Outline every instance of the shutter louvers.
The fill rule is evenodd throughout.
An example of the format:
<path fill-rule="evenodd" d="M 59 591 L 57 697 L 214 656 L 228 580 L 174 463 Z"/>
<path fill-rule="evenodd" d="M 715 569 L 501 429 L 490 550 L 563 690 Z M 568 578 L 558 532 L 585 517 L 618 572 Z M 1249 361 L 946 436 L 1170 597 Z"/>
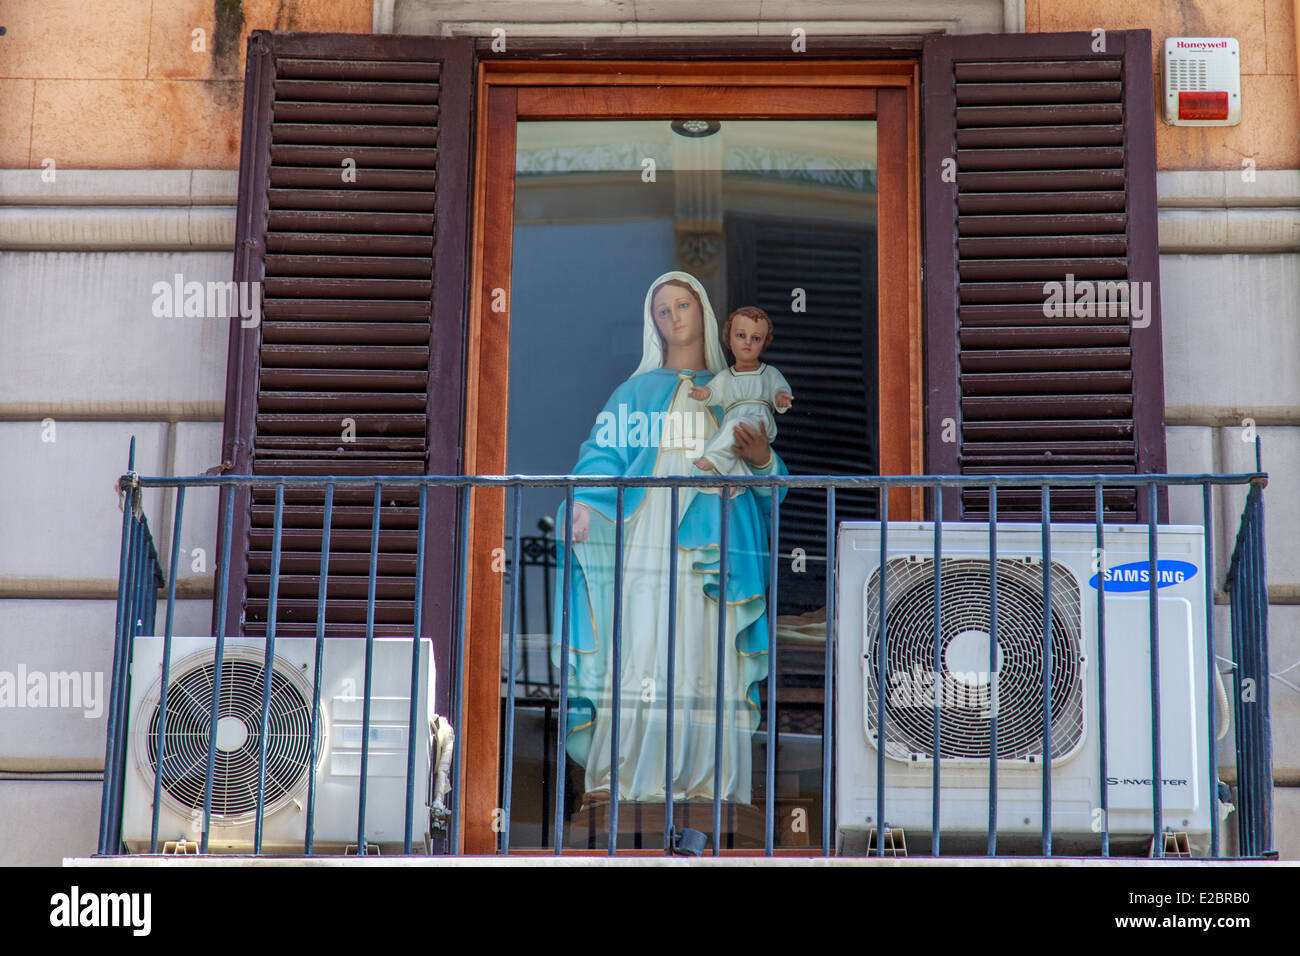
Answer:
<path fill-rule="evenodd" d="M 971 475 L 1034 473 L 1132 474 L 1164 470 L 1163 411 L 1154 191 L 1154 129 L 1148 32 L 1107 30 L 1100 50 L 1093 34 L 927 38 L 925 52 L 926 304 L 930 470 Z M 1093 520 L 1092 488 L 1052 490 L 1052 520 Z M 1145 515 L 1145 499 L 1132 486 L 1105 491 L 1107 521 L 1133 521 Z M 1039 490 L 1004 489 L 999 495 L 999 515 L 1010 520 L 1040 519 Z M 1147 283 L 1138 294 L 1146 316 L 1130 318 L 1121 308 L 1097 308 L 1092 292 L 1126 296 L 1131 282 Z M 969 488 L 960 495 L 961 517 L 986 521 L 988 492 Z"/>
<path fill-rule="evenodd" d="M 259 475 L 417 475 L 459 472 L 458 447 L 435 446 L 436 435 L 458 432 L 469 109 L 470 51 L 466 41 L 271 33 L 251 38 L 244 135 L 256 144 L 241 164 L 239 247 L 245 254 L 244 276 L 262 280 L 262 321 L 259 329 L 234 329 L 245 381 L 230 384 L 240 392 L 238 414 L 226 416 L 234 470 Z M 335 489 L 326 617 L 328 635 L 365 634 L 373 487 Z M 285 495 L 277 634 L 315 634 L 324 491 L 290 488 Z M 384 490 L 380 526 L 375 619 L 377 634 L 410 635 L 414 616 L 419 491 L 394 488 Z M 243 613 L 242 632 L 266 633 L 274 515 L 274 491 L 257 489 L 238 502 L 247 550 L 234 538 L 230 614 Z M 431 542 L 455 520 L 434 511 L 445 495 L 430 494 Z M 431 415 L 450 419 L 431 428 Z M 460 85 L 449 97 L 449 80 Z"/>

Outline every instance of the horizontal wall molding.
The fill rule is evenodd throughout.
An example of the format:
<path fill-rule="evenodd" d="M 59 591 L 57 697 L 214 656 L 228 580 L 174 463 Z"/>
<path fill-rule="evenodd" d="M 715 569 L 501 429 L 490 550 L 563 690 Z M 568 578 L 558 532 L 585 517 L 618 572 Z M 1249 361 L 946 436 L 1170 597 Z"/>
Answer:
<path fill-rule="evenodd" d="M 1168 171 L 1157 174 L 1159 246 L 1161 254 L 1284 254 L 1300 252 L 1300 170 L 1244 170 Z"/>
<path fill-rule="evenodd" d="M 0 249 L 32 251 L 225 251 L 233 249 L 237 170 L 60 170 L 54 182 L 43 181 L 43 169 L 0 170 Z M 1186 170 L 1160 172 L 1157 177 L 1160 252 L 1165 254 L 1300 253 L 1300 170 Z M 536 35 L 536 29 L 548 24 L 518 24 L 520 35 Z M 465 31 L 488 30 L 485 22 Z"/>
<path fill-rule="evenodd" d="M 226 251 L 233 250 L 237 170 L 57 170 L 51 183 L 40 168 L 0 170 L 0 249 L 26 251 Z"/>
<path fill-rule="evenodd" d="M 724 4 L 701 5 L 694 0 L 658 0 L 653 4 L 604 0 L 501 0 L 491 6 L 495 19 L 485 20 L 482 8 L 471 8 L 459 0 L 372 0 L 372 22 L 377 32 L 451 36 L 456 35 L 491 36 L 493 28 L 504 28 L 508 35 L 557 37 L 613 36 L 640 37 L 788 35 L 795 26 L 804 28 L 811 46 L 818 36 L 885 36 L 937 32 L 956 33 L 1023 32 L 1025 25 L 1025 0 L 915 0 L 903 5 L 890 0 L 790 0 L 777 4 L 755 0 L 738 0 Z"/>
<path fill-rule="evenodd" d="M 63 206 L 57 207 L 27 206 L 0 207 L 0 249 L 18 251 L 231 251 L 234 245 L 235 207 L 180 207 Z"/>
<path fill-rule="evenodd" d="M 169 170 L 114 169 L 106 170 L 82 169 L 56 170 L 53 183 L 45 180 L 45 169 L 0 169 L 0 205 L 35 206 L 184 206 L 201 205 L 234 206 L 236 201 L 238 173 L 234 170 L 175 169 Z"/>
<path fill-rule="evenodd" d="M 1251 418 L 1258 427 L 1300 427 L 1300 407 L 1233 407 L 1173 405 L 1166 407 L 1165 426 L 1191 426 L 1240 428 L 1244 419 Z"/>
<path fill-rule="evenodd" d="M 82 421 L 105 422 L 224 422 L 224 403 L 220 401 L 170 402 L 71 401 L 56 402 L 27 402 L 0 403 L 0 421 L 38 422 L 50 417 L 60 422 Z"/>
<path fill-rule="evenodd" d="M 1158 213 L 1159 249 L 1162 254 L 1283 254 L 1300 252 L 1300 209 L 1248 209 L 1161 209 Z"/>
<path fill-rule="evenodd" d="M 1243 170 L 1183 170 L 1157 172 L 1158 205 L 1160 209 L 1179 208 L 1300 207 L 1300 170 L 1252 170 L 1253 181 L 1243 180 Z"/>
<path fill-rule="evenodd" d="M 116 579 L 0 578 L 0 600 L 67 600 L 116 601 L 118 588 Z M 212 581 L 205 578 L 192 578 L 180 577 L 177 582 L 176 593 L 177 600 L 211 600 L 215 589 Z M 166 590 L 159 590 L 160 603 L 166 599 Z"/>
<path fill-rule="evenodd" d="M 65 757 L 53 758 L 6 758 L 0 758 L 0 784 L 7 782 L 102 783 L 104 758 L 69 759 Z"/>

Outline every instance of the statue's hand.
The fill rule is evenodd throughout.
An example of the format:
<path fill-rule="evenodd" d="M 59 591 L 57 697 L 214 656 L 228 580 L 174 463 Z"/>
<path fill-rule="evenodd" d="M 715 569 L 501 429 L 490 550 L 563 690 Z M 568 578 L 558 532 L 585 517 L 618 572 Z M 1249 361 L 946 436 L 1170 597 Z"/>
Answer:
<path fill-rule="evenodd" d="M 784 392 L 778 392 L 775 397 L 775 404 L 778 409 L 783 410 L 790 408 L 793 401 L 793 397 L 790 393 Z"/>
<path fill-rule="evenodd" d="M 697 401 L 705 401 L 710 398 L 710 391 L 707 387 L 699 386 L 691 387 L 689 394 L 691 398 Z"/>
<path fill-rule="evenodd" d="M 747 460 L 750 464 L 760 468 L 767 466 L 771 460 L 771 448 L 770 443 L 764 433 L 751 427 L 744 422 L 736 423 L 734 434 L 736 440 L 732 449 Z"/>
<path fill-rule="evenodd" d="M 572 538 L 575 543 L 585 541 L 588 535 L 590 523 L 590 509 L 580 502 L 574 505 L 572 528 Z"/>

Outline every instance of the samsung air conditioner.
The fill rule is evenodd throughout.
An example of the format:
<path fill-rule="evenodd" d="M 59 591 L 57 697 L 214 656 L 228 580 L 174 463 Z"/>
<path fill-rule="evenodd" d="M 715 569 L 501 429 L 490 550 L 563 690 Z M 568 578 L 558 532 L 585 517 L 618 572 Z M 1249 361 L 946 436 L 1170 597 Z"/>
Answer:
<path fill-rule="evenodd" d="M 315 775 L 314 854 L 356 852 L 365 678 L 365 639 L 325 639 L 315 765 L 310 766 L 316 639 L 286 637 L 275 640 L 264 795 L 263 854 L 303 854 L 310 780 Z M 160 751 L 164 754 L 157 849 L 172 841 L 198 842 L 201 833 L 214 661 L 215 638 L 173 637 L 164 750 L 159 739 L 163 637 L 135 638 L 129 717 L 129 752 L 124 791 L 123 840 L 131 852 L 149 852 L 155 780 Z M 261 638 L 227 638 L 224 645 L 208 852 L 217 853 L 253 852 L 265 644 Z M 402 853 L 404 840 L 413 641 L 403 638 L 376 638 L 373 647 L 365 833 L 367 852 Z M 431 641 L 421 639 L 416 708 L 413 853 L 427 852 L 430 834 L 429 777 L 434 674 Z"/>
<path fill-rule="evenodd" d="M 989 818 L 989 758 L 993 703 L 990 655 L 989 541 L 987 524 L 944 523 L 942 537 L 941 667 L 934 668 L 934 524 L 889 523 L 887 542 L 885 727 L 877 727 L 881 555 L 879 522 L 840 524 L 837 576 L 837 816 L 840 853 L 866 853 L 880 822 L 877 800 L 877 758 L 884 747 L 885 845 L 906 843 L 907 853 L 930 852 L 934 700 L 940 699 L 940 848 L 944 854 L 986 853 Z M 1147 855 L 1153 840 L 1152 740 L 1147 531 L 1146 525 L 1107 526 L 1104 558 L 1096 553 L 1095 525 L 1051 526 L 1051 825 L 1054 854 L 1096 854 L 1101 844 L 1097 594 L 1097 567 L 1105 567 L 1105 644 L 1108 822 L 1111 853 Z M 1186 835 L 1193 855 L 1207 855 L 1217 794 L 1210 789 L 1203 532 L 1199 526 L 1164 526 L 1158 530 L 1158 631 L 1163 829 Z M 998 853 L 1040 854 L 1042 825 L 1044 576 L 1040 524 L 998 524 L 997 801 Z"/>

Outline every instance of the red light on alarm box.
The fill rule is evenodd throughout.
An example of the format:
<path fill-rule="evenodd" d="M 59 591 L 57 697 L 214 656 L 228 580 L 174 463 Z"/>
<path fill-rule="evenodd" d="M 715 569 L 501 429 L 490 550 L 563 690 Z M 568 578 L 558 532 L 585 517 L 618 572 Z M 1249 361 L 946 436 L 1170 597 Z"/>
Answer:
<path fill-rule="evenodd" d="M 1178 119 L 1183 120 L 1226 120 L 1229 115 L 1229 99 L 1227 91 L 1208 92 L 1190 91 L 1183 91 L 1178 93 Z"/>

